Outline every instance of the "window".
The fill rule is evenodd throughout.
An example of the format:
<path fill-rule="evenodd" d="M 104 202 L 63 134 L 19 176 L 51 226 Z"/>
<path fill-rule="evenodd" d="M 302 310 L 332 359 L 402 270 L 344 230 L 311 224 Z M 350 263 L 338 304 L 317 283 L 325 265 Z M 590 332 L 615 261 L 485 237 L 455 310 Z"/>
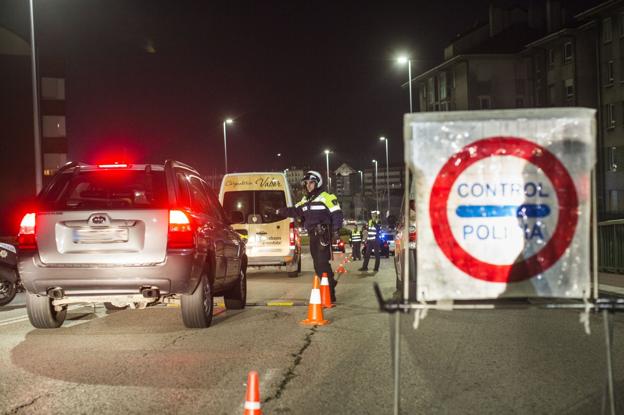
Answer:
<path fill-rule="evenodd" d="M 56 116 L 44 115 L 42 118 L 42 131 L 43 137 L 66 137 L 65 120 L 65 116 Z"/>
<path fill-rule="evenodd" d="M 609 149 L 608 166 L 608 171 L 615 172 L 616 172 L 618 167 L 617 152 L 617 147 L 612 147 Z"/>
<path fill-rule="evenodd" d="M 201 180 L 195 176 L 190 176 L 189 184 L 189 188 L 191 195 L 191 204 L 192 210 L 196 212 L 209 213 L 210 211 L 210 205 L 207 197 L 204 191 Z"/>
<path fill-rule="evenodd" d="M 41 98 L 49 100 L 65 100 L 65 80 L 62 78 L 55 78 L 41 77 Z"/>
<path fill-rule="evenodd" d="M 188 185 L 188 181 L 185 174 L 182 172 L 177 172 L 176 176 L 177 180 L 177 207 L 184 208 L 190 208 L 190 197 Z"/>
<path fill-rule="evenodd" d="M 564 55 L 564 62 L 569 62 L 572 60 L 573 56 L 573 51 L 572 42 L 566 42 L 564 45 L 563 53 Z"/>
<path fill-rule="evenodd" d="M 440 100 L 446 99 L 447 97 L 447 81 L 446 72 L 442 72 L 439 76 L 439 94 Z"/>
<path fill-rule="evenodd" d="M 605 114 L 606 128 L 608 129 L 612 129 L 615 127 L 616 121 L 615 123 L 614 112 L 614 104 L 606 104 L 605 107 Z"/>
<path fill-rule="evenodd" d="M 614 81 L 614 61 L 609 61 L 607 64 L 607 84 L 612 84 Z"/>
<path fill-rule="evenodd" d="M 619 213 L 624 212 L 624 190 L 610 190 L 609 193 L 609 205 L 608 203 L 610 213 Z"/>
<path fill-rule="evenodd" d="M 490 96 L 480 96 L 478 97 L 479 105 L 479 109 L 483 109 L 482 110 L 491 108 L 491 100 Z"/>
<path fill-rule="evenodd" d="M 608 43 L 612 41 L 612 23 L 611 18 L 604 18 L 602 22 L 602 37 L 603 43 Z"/>
<path fill-rule="evenodd" d="M 618 17 L 619 29 L 619 33 L 620 37 L 624 37 L 624 13 L 620 13 Z"/>
<path fill-rule="evenodd" d="M 555 64 L 555 53 L 553 49 L 548 49 L 548 62 L 549 66 L 554 66 Z"/>
<path fill-rule="evenodd" d="M 564 86 L 566 97 L 567 98 L 573 98 L 575 93 L 574 86 L 574 80 L 572 79 L 566 79 L 564 82 Z"/>
<path fill-rule="evenodd" d="M 272 223 L 283 219 L 275 215 L 275 210 L 286 206 L 285 195 L 283 191 L 267 191 L 263 190 L 253 191 L 233 191 L 224 193 L 223 207 L 227 212 L 238 211 L 242 212 L 246 221 L 250 221 L 250 215 L 255 216 L 259 219 L 261 218 L 261 223 Z"/>
<path fill-rule="evenodd" d="M 428 93 L 428 103 L 432 105 L 435 101 L 435 79 L 433 78 L 429 78 L 428 81 L 427 89 Z"/>
<path fill-rule="evenodd" d="M 67 163 L 67 153 L 43 153 L 43 172 L 45 176 L 51 176 L 60 168 Z"/>

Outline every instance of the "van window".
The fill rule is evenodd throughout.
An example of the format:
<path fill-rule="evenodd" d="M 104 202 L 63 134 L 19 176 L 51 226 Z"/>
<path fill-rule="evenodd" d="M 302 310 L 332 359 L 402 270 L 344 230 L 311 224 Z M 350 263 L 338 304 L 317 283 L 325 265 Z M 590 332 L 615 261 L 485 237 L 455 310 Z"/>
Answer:
<path fill-rule="evenodd" d="M 225 192 L 224 197 L 223 206 L 226 212 L 239 211 L 243 213 L 243 217 L 249 222 L 252 215 L 260 215 L 263 223 L 270 223 L 279 221 L 284 219 L 275 215 L 275 210 L 286 206 L 285 191 L 263 191 L 237 191 Z"/>

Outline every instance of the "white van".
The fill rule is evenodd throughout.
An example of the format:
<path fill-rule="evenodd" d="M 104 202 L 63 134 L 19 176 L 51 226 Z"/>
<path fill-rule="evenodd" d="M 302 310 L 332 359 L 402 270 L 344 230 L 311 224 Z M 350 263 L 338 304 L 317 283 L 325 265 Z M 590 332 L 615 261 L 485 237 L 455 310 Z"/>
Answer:
<path fill-rule="evenodd" d="M 301 269 L 301 241 L 293 219 L 279 217 L 274 213 L 278 208 L 294 206 L 289 186 L 284 173 L 276 173 L 250 172 L 242 173 L 226 174 L 223 179 L 219 195 L 219 200 L 227 213 L 238 212 L 242 213 L 243 222 L 232 224 L 233 228 L 247 239 L 246 248 L 249 266 L 275 266 L 284 267 L 290 277 L 297 277 Z"/>

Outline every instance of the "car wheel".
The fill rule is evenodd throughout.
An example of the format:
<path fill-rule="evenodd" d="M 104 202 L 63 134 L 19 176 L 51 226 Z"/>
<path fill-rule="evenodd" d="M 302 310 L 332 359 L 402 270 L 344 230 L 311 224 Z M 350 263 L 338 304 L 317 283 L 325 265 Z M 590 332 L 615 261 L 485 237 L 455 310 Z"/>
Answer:
<path fill-rule="evenodd" d="M 289 278 L 294 278 L 298 277 L 300 272 L 301 272 L 301 255 L 299 255 L 297 261 L 297 265 L 295 271 L 288 271 L 287 273 Z"/>
<path fill-rule="evenodd" d="M 128 308 L 128 305 L 122 306 L 117 306 L 113 304 L 110 302 L 104 302 L 104 306 L 106 310 L 111 311 L 118 311 L 123 310 Z"/>
<path fill-rule="evenodd" d="M 4 306 L 11 302 L 14 298 L 17 292 L 17 283 L 4 279 L 0 280 L 0 281 L 0 306 Z"/>
<path fill-rule="evenodd" d="M 200 280 L 200 282 L 193 293 L 188 295 L 181 295 L 181 309 L 183 321 L 186 327 L 191 328 L 206 328 L 211 325 L 213 313 L 213 294 L 211 284 L 205 274 Z"/>
<path fill-rule="evenodd" d="M 44 329 L 61 327 L 65 319 L 67 311 L 67 307 L 65 306 L 58 310 L 52 305 L 52 299 L 46 296 L 40 296 L 35 294 L 27 293 L 26 299 L 27 311 L 28 316 L 31 323 L 34 327 Z"/>
<path fill-rule="evenodd" d="M 230 290 L 225 293 L 224 298 L 224 302 L 227 309 L 244 309 L 246 304 L 247 284 L 246 274 L 246 270 L 241 266 L 240 273 L 237 283 Z"/>

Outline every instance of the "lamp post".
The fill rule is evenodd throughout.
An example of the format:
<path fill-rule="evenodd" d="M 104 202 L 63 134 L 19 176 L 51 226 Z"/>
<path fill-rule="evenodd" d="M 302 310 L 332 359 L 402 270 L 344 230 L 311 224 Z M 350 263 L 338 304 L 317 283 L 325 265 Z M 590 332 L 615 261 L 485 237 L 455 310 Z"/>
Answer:
<path fill-rule="evenodd" d="M 378 188 L 377 184 L 378 170 L 378 164 L 377 160 L 373 159 L 372 162 L 375 166 L 375 178 L 374 183 L 375 189 L 376 209 L 378 212 L 379 210 L 379 206 L 378 193 L 377 188 Z"/>
<path fill-rule="evenodd" d="M 328 192 L 332 193 L 331 192 L 331 184 L 329 172 L 329 158 L 330 150 L 326 149 L 324 151 L 326 158 L 326 175 L 328 183 Z"/>
<path fill-rule="evenodd" d="M 386 167 L 386 176 L 387 192 L 388 206 L 387 210 L 386 217 L 388 217 L 390 213 L 390 196 L 389 175 L 389 167 L 388 146 L 388 139 L 382 136 L 383 137 L 379 137 L 379 140 L 385 142 Z"/>
<path fill-rule="evenodd" d="M 411 59 L 408 57 L 404 55 L 397 57 L 397 62 L 402 65 L 406 63 L 407 63 L 408 67 L 408 83 L 409 95 L 410 113 L 414 112 L 413 111 L 412 96 L 412 85 L 411 64 Z"/>
<path fill-rule="evenodd" d="M 226 128 L 227 124 L 232 124 L 233 120 L 229 118 L 223 122 L 223 133 L 224 143 L 225 163 L 225 174 L 229 173 L 228 172 L 228 168 L 227 149 L 227 139 Z"/>
<path fill-rule="evenodd" d="M 33 103 L 34 152 L 35 162 L 35 188 L 37 195 L 42 188 L 42 163 L 40 130 L 39 102 L 37 61 L 36 54 L 34 16 L 34 7 L 33 0 L 29 0 L 30 27 L 31 43 L 31 75 Z"/>
<path fill-rule="evenodd" d="M 363 172 L 360 170 L 358 170 L 359 176 L 360 174 L 361 184 L 361 191 L 363 195 L 364 193 L 364 187 L 363 176 Z"/>

